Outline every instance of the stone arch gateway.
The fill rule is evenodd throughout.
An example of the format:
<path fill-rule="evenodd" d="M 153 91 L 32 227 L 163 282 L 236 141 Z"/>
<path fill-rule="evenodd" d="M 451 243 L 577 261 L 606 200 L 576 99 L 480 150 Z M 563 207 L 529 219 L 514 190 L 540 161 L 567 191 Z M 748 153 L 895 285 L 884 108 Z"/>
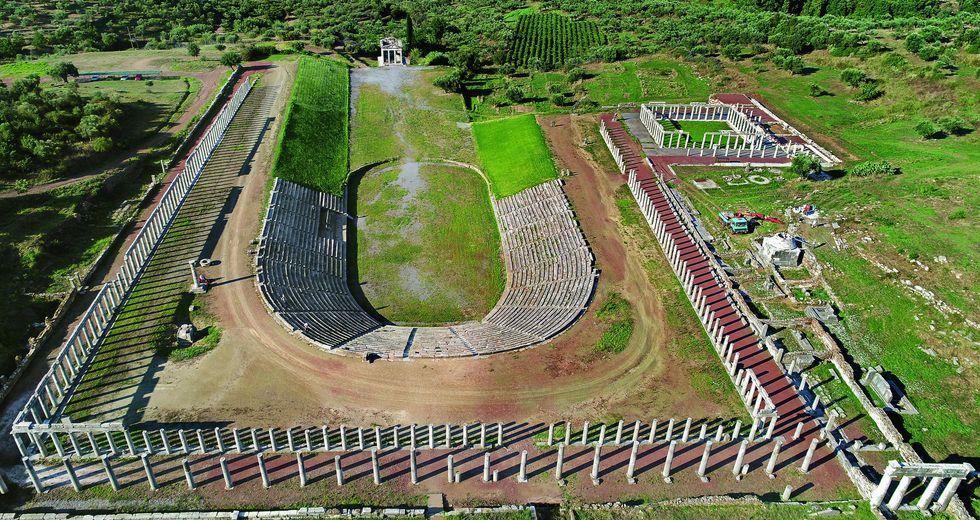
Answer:
<path fill-rule="evenodd" d="M 348 285 L 346 235 L 349 222 L 346 199 L 310 189 L 278 178 L 274 185 L 256 256 L 258 288 L 268 309 L 284 326 L 313 344 L 331 352 L 395 359 L 475 356 L 525 348 L 547 341 L 569 327 L 584 312 L 594 293 L 598 275 L 593 256 L 558 180 L 546 182 L 505 198 L 491 200 L 501 236 L 501 248 L 507 273 L 506 285 L 500 300 L 482 320 L 437 327 L 399 326 L 383 322 L 364 309 L 353 296 Z"/>

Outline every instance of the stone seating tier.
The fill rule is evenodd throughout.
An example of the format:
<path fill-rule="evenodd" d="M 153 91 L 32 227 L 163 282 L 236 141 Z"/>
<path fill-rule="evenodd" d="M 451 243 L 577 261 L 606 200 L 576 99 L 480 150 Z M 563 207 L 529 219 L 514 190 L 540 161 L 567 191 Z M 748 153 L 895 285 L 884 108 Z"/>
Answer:
<path fill-rule="evenodd" d="M 258 284 L 271 312 L 291 330 L 324 349 L 362 355 L 371 353 L 387 358 L 473 356 L 528 347 L 553 337 L 573 323 L 588 305 L 597 277 L 593 258 L 559 181 L 547 182 L 506 198 L 492 201 L 501 231 L 503 257 L 508 271 L 507 285 L 499 302 L 483 320 L 438 327 L 415 327 L 384 324 L 362 308 L 351 294 L 346 278 L 347 246 L 344 235 L 348 218 L 344 199 L 276 179 L 257 257 Z"/>

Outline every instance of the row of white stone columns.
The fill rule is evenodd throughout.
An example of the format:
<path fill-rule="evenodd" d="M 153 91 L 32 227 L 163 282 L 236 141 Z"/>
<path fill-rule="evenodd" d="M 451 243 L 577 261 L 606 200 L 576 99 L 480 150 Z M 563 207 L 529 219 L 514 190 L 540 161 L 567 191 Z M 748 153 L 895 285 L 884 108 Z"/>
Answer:
<path fill-rule="evenodd" d="M 472 423 L 467 425 L 434 424 L 363 428 L 346 426 L 303 428 L 240 428 L 129 430 L 122 427 L 98 427 L 91 425 L 79 425 L 73 431 L 69 425 L 61 425 L 56 429 L 15 429 L 13 435 L 22 457 L 30 456 L 86 459 L 97 458 L 103 455 L 118 456 L 230 453 L 266 451 L 276 452 L 357 451 L 371 449 L 500 447 L 509 441 L 502 423 Z M 691 431 L 695 421 L 691 418 L 678 422 L 671 420 L 627 423 L 622 419 L 614 425 L 582 423 L 581 428 L 575 431 L 570 422 L 548 424 L 546 444 L 623 445 L 630 442 L 653 443 L 658 439 L 685 443 L 714 436 L 716 441 L 735 439 L 741 434 L 741 421 L 737 421 L 729 437 L 720 423 L 714 431 L 708 432 L 708 420 L 701 423 L 699 432 Z M 747 440 L 769 439 L 773 432 L 760 421 L 754 421 Z"/>
<path fill-rule="evenodd" d="M 94 351 L 122 302 L 145 266 L 154 247 L 162 238 L 166 228 L 200 174 L 204 164 L 217 146 L 234 115 L 251 89 L 254 82 L 246 81 L 235 93 L 216 118 L 202 140 L 190 155 L 183 170 L 173 181 L 124 256 L 124 260 L 116 277 L 103 286 L 71 334 L 47 373 L 40 381 L 35 391 L 17 417 L 14 423 L 27 422 L 39 423 L 54 418 L 73 384 L 85 367 L 88 358 Z"/>
<path fill-rule="evenodd" d="M 240 428 L 130 430 L 122 428 L 92 429 L 85 431 L 15 431 L 13 434 L 23 457 L 30 457 L 32 445 L 40 457 L 56 456 L 60 458 L 96 458 L 104 455 L 123 456 L 226 453 L 240 453 L 262 451 L 280 452 L 317 451 L 359 451 L 371 448 L 459 448 L 500 446 L 505 440 L 503 423 L 474 423 L 465 425 L 435 424 L 364 428 L 341 426 L 334 428 L 327 426 L 316 428 Z"/>
<path fill-rule="evenodd" d="M 770 429 L 774 428 L 776 419 L 774 404 L 752 370 L 740 368 L 738 353 L 734 352 L 734 345 L 729 336 L 725 334 L 720 317 L 716 317 L 713 311 L 709 310 L 707 295 L 703 293 L 700 286 L 694 284 L 695 275 L 681 258 L 681 254 L 660 217 L 653 202 L 641 188 L 636 178 L 635 172 L 631 171 L 628 180 L 628 184 L 633 195 L 652 230 L 660 243 L 669 261 L 699 317 L 714 347 L 753 417 L 766 416 L 770 422 Z M 710 254 L 704 247 L 686 228 L 680 218 L 678 219 L 684 233 L 691 237 L 691 241 L 703 257 L 710 258 Z M 655 178 L 668 203 L 672 212 L 676 215 L 680 215 L 679 209 L 674 206 L 667 195 L 668 189 L 659 178 Z M 709 266 L 709 274 L 722 284 L 713 266 Z M 726 295 L 730 302 L 730 296 Z"/>
<path fill-rule="evenodd" d="M 872 495 L 870 501 L 873 508 L 883 507 L 893 512 L 898 511 L 914 479 L 921 478 L 927 484 L 915 507 L 923 512 L 944 510 L 948 507 L 960 484 L 974 472 L 974 468 L 969 463 L 957 464 L 905 464 L 894 461 L 890 461 Z M 892 483 L 898 477 L 899 482 L 886 503 L 884 502 Z M 937 499 L 936 494 L 944 480 L 946 483 Z"/>
<path fill-rule="evenodd" d="M 600 134 L 602 137 L 614 159 L 621 173 L 625 173 L 625 162 L 623 154 L 613 141 L 603 120 L 600 120 Z"/>
<path fill-rule="evenodd" d="M 720 436 L 713 439 L 702 439 L 702 452 L 696 474 L 704 482 L 708 482 L 708 464 L 713 444 L 721 441 Z M 739 444 L 739 449 L 731 471 L 736 480 L 740 480 L 749 470 L 745 457 L 750 443 L 750 439 L 743 439 Z M 672 482 L 672 466 L 678 440 L 665 440 L 667 451 L 661 473 L 663 480 L 668 483 Z M 778 436 L 772 443 L 772 448 L 765 467 L 765 472 L 769 478 L 775 478 L 775 470 L 784 440 Z M 630 442 L 631 450 L 626 471 L 626 480 L 631 484 L 637 483 L 635 469 L 641 442 L 635 439 Z M 48 490 L 30 458 L 25 457 L 22 461 L 29 478 L 37 492 L 42 493 Z M 149 487 L 154 491 L 159 488 L 150 458 L 151 454 L 145 452 L 138 455 Z M 109 454 L 99 456 L 106 477 L 114 491 L 119 491 L 121 486 Z M 498 482 L 500 470 L 492 470 L 492 452 L 486 452 L 483 457 L 482 482 Z M 590 476 L 594 485 L 599 485 L 603 443 L 594 446 Z M 563 486 L 565 477 L 564 464 L 566 444 L 558 444 L 554 469 L 555 478 Z M 369 447 L 372 470 L 372 478 L 375 485 L 380 485 L 382 481 L 382 467 L 379 460 L 379 447 Z M 301 450 L 295 452 L 300 487 L 307 486 L 307 471 L 304 458 L 312 452 Z M 258 450 L 255 455 L 263 487 L 269 488 L 271 483 L 265 461 L 266 451 Z M 76 491 L 81 491 L 82 487 L 71 459 L 65 458 L 62 463 L 70 484 Z M 456 470 L 453 453 L 446 456 L 446 476 L 449 483 L 461 482 L 461 473 Z M 412 446 L 409 451 L 410 479 L 413 485 L 419 483 L 417 457 L 418 449 Z M 228 466 L 226 458 L 222 456 L 218 459 L 226 490 L 235 487 L 233 475 Z M 189 489 L 196 489 L 197 483 L 188 458 L 181 460 L 185 481 Z M 528 482 L 527 465 L 528 461 L 527 450 L 522 450 L 516 479 L 520 483 Z M 799 470 L 804 473 L 808 472 L 818 443 L 817 439 L 812 439 Z M 344 469 L 341 455 L 334 455 L 334 473 L 337 485 L 345 485 Z"/>

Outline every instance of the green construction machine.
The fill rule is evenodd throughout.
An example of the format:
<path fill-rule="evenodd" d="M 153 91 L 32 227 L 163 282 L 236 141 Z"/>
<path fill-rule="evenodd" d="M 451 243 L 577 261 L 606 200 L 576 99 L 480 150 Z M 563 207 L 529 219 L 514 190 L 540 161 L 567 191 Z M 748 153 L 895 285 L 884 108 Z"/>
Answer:
<path fill-rule="evenodd" d="M 749 219 L 743 216 L 730 212 L 719 212 L 719 220 L 724 224 L 735 234 L 746 234 L 751 232 Z"/>

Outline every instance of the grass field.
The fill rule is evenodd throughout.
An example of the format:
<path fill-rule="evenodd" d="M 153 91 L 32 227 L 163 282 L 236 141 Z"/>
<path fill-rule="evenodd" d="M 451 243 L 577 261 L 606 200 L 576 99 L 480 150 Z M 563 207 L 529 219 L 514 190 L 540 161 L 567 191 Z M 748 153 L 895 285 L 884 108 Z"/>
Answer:
<path fill-rule="evenodd" d="M 682 130 L 690 135 L 692 145 L 699 146 L 706 133 L 731 130 L 731 127 L 726 123 L 718 121 L 660 121 L 666 130 Z"/>
<path fill-rule="evenodd" d="M 448 94 L 433 85 L 431 80 L 442 71 L 392 67 L 354 70 L 351 77 L 354 102 L 351 133 L 351 170 L 377 164 L 361 176 L 356 195 L 358 214 L 363 217 L 358 223 L 358 271 L 366 298 L 380 313 L 393 322 L 409 324 L 440 324 L 482 318 L 497 301 L 503 289 L 504 277 L 500 253 L 500 240 L 489 199 L 487 184 L 477 173 L 466 168 L 424 161 L 452 160 L 474 165 L 477 159 L 470 127 L 458 123 L 468 120 L 460 95 Z"/>
<path fill-rule="evenodd" d="M 977 331 L 963 320 L 980 321 L 977 237 L 980 232 L 980 214 L 967 208 L 980 207 L 975 167 L 980 160 L 980 136 L 974 124 L 980 117 L 980 83 L 976 78 L 977 64 L 964 59 L 962 67 L 946 77 L 918 76 L 921 60 L 898 50 L 912 65 L 898 70 L 884 63 L 884 55 L 861 61 L 815 53 L 807 60 L 815 71 L 805 76 L 738 65 L 751 85 L 774 109 L 808 134 L 843 154 L 848 166 L 862 160 L 887 160 L 902 170 L 901 175 L 862 178 L 848 175 L 827 183 L 794 182 L 778 196 L 813 203 L 842 217 L 840 235 L 851 247 L 839 253 L 828 246 L 816 249 L 817 256 L 831 268 L 825 274 L 844 305 L 843 314 L 848 351 L 864 367 L 880 364 L 898 377 L 921 414 L 902 417 L 901 426 L 930 456 L 941 461 L 950 454 L 977 455 L 975 432 L 980 429 L 980 390 L 980 371 L 976 362 Z M 839 81 L 841 69 L 856 66 L 874 78 L 892 78 L 882 83 L 885 95 L 867 104 L 854 101 L 855 90 Z M 964 135 L 925 140 L 912 130 L 920 121 L 952 115 L 974 122 L 973 130 Z M 922 287 L 961 313 L 945 315 L 926 299 L 912 293 L 902 280 Z M 833 241 L 828 230 L 819 227 L 813 234 L 817 242 Z M 815 98 L 807 93 L 814 82 L 830 93 Z M 884 272 L 876 263 L 898 271 Z"/>
<path fill-rule="evenodd" d="M 490 181 L 495 196 L 499 198 L 515 194 L 528 188 L 557 177 L 556 169 L 543 135 L 533 115 L 525 115 L 473 124 L 473 131 L 481 164 Z"/>
<path fill-rule="evenodd" d="M 966 403 L 976 398 L 978 389 L 970 383 L 969 371 L 958 372 L 955 366 L 928 354 L 919 347 L 964 349 L 963 336 L 953 333 L 955 325 L 943 321 L 942 315 L 921 300 L 913 297 L 896 282 L 895 277 L 874 267 L 864 256 L 877 253 L 874 247 L 866 249 L 860 245 L 865 232 L 849 233 L 853 248 L 837 252 L 827 245 L 833 241 L 826 227 L 813 229 L 803 226 L 799 232 L 813 244 L 819 245 L 814 250 L 819 260 L 830 269 L 823 270 L 825 277 L 844 306 L 841 310 L 843 327 L 838 333 L 849 353 L 863 366 L 882 365 L 900 379 L 921 414 L 902 417 L 911 438 L 940 460 L 945 454 L 969 451 L 971 432 L 980 426 L 980 416 L 974 407 L 960 407 L 945 397 L 951 394 Z M 784 207 L 797 206 L 811 200 L 815 191 L 844 190 L 844 186 L 793 179 L 764 185 L 749 184 L 738 186 L 727 186 L 721 176 L 744 173 L 738 169 L 676 168 L 684 181 L 708 178 L 716 181 L 722 188 L 702 191 L 685 182 L 679 185 L 700 213 L 702 220 L 711 232 L 719 236 L 725 235 L 737 249 L 748 248 L 750 240 L 784 229 L 779 224 L 766 223 L 749 235 L 732 235 L 723 230 L 715 217 L 718 211 L 744 209 L 779 215 Z M 772 317 L 782 319 L 802 317 L 804 306 L 796 304 L 780 305 L 778 301 L 766 301 L 770 292 L 747 282 L 745 288 Z M 732 263 L 742 256 L 737 252 L 726 253 Z M 847 210 L 847 206 L 828 205 L 822 209 Z M 939 337 L 933 328 L 947 331 Z M 942 347 L 936 344 L 944 337 Z"/>
<path fill-rule="evenodd" d="M 182 109 L 193 101 L 201 87 L 201 81 L 195 78 L 174 79 L 147 81 L 103 81 L 79 84 L 79 90 L 84 94 L 101 93 L 118 99 L 124 104 L 125 116 L 125 134 L 128 142 L 136 142 L 151 136 L 164 128 L 183 113 Z"/>
<path fill-rule="evenodd" d="M 478 75 L 470 85 L 473 92 L 469 101 L 472 117 L 479 119 L 517 114 L 526 111 L 523 107 L 531 107 L 539 114 L 571 111 L 575 105 L 594 103 L 600 107 L 657 100 L 670 102 L 705 101 L 711 91 L 708 82 L 697 75 L 689 65 L 659 56 L 655 56 L 614 63 L 598 63 L 584 65 L 589 76 L 575 84 L 569 84 L 566 74 L 562 71 L 546 72 L 533 72 L 505 80 L 499 74 L 487 73 Z M 513 105 L 505 99 L 503 92 L 508 84 L 516 85 L 525 92 L 525 100 Z M 556 86 L 565 93 L 566 105 L 557 107 L 553 102 L 550 89 Z"/>
<path fill-rule="evenodd" d="M 348 85 L 349 71 L 346 65 L 332 60 L 304 57 L 299 61 L 296 80 L 294 85 L 275 153 L 273 175 L 328 193 L 341 195 L 348 175 Z"/>
<path fill-rule="evenodd" d="M 446 93 L 432 84 L 433 80 L 441 74 L 442 70 L 420 70 L 403 68 L 357 69 L 352 77 L 352 84 L 356 83 L 357 94 L 352 116 L 351 143 L 351 169 L 355 170 L 365 165 L 392 159 L 447 159 L 473 164 L 477 162 L 471 131 L 464 124 L 468 119 L 462 97 L 457 94 Z M 390 87 L 393 83 L 400 87 L 396 94 Z"/>
<path fill-rule="evenodd" d="M 399 165 L 380 173 L 369 173 L 362 179 L 358 188 L 358 262 L 359 279 L 366 297 L 382 316 L 398 324 L 428 325 L 482 319 L 498 300 L 503 290 L 505 278 L 500 252 L 500 240 L 485 181 L 469 169 L 439 165 Z"/>

